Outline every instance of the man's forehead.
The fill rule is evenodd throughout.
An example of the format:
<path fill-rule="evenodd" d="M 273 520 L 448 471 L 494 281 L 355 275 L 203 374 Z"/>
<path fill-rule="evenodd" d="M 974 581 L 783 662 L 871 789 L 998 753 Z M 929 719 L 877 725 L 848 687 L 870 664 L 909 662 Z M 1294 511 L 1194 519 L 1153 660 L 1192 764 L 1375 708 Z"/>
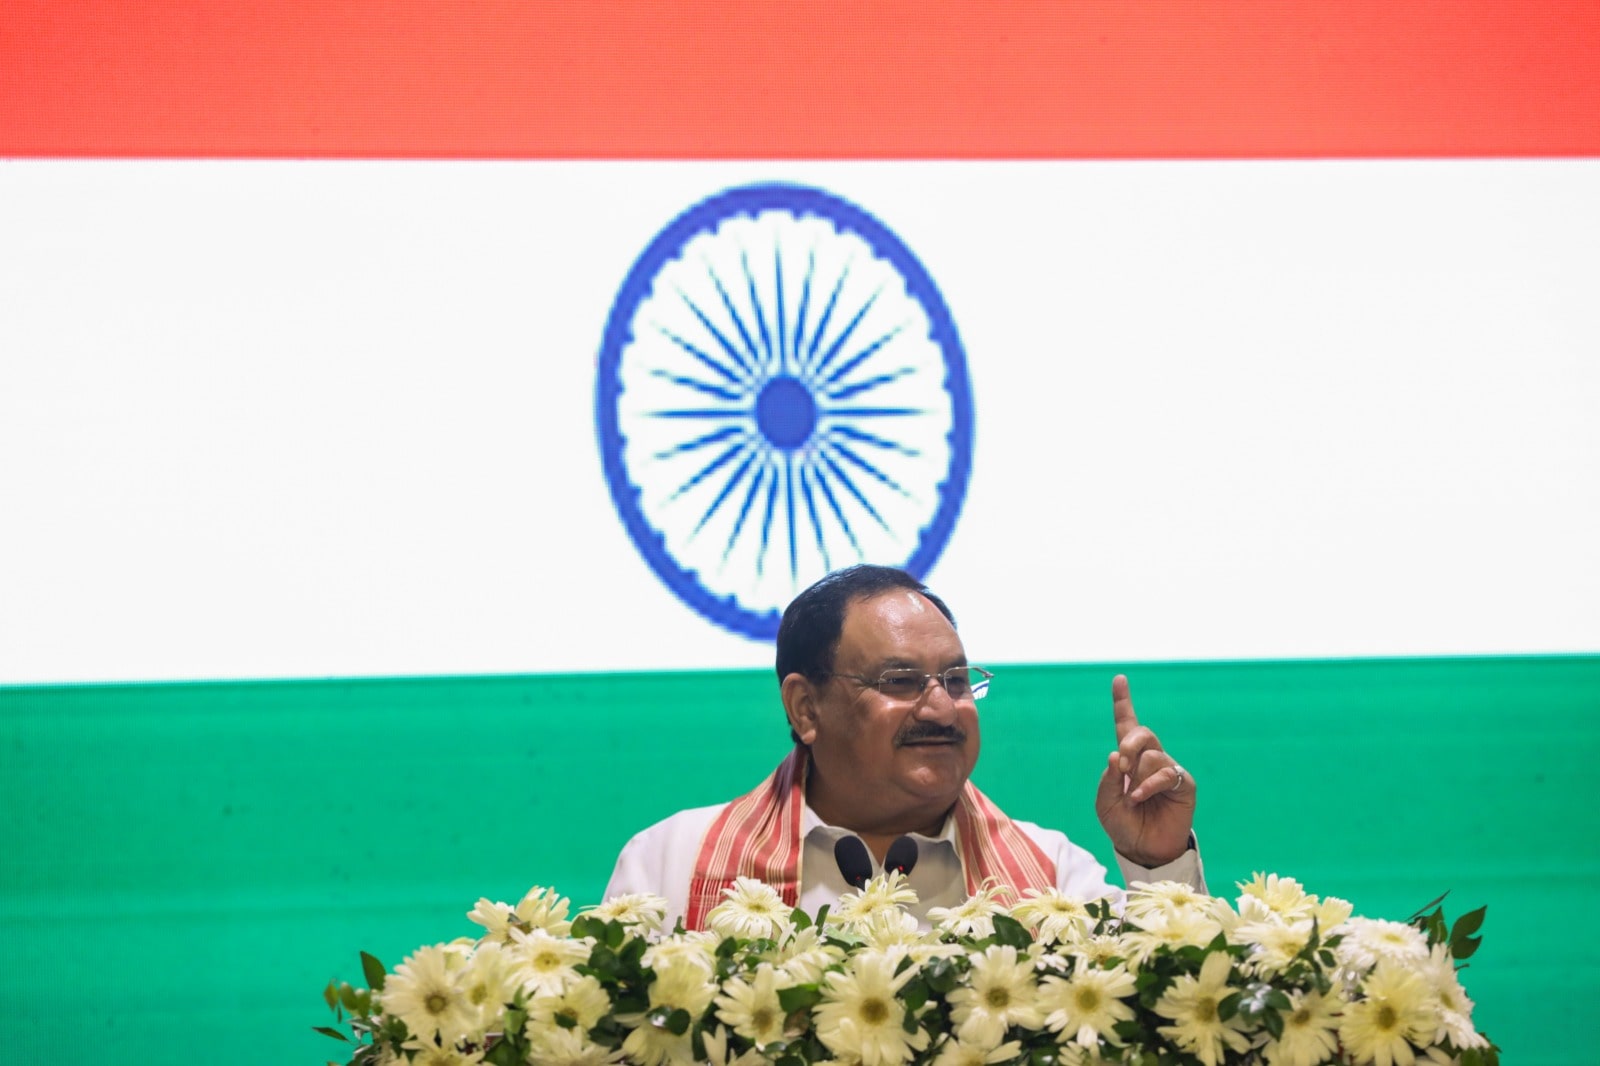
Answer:
<path fill-rule="evenodd" d="M 914 589 L 894 589 L 851 601 L 847 606 L 838 648 L 839 653 L 885 660 L 903 660 L 909 665 L 930 653 L 946 657 L 963 654 L 959 637 L 938 607 Z"/>

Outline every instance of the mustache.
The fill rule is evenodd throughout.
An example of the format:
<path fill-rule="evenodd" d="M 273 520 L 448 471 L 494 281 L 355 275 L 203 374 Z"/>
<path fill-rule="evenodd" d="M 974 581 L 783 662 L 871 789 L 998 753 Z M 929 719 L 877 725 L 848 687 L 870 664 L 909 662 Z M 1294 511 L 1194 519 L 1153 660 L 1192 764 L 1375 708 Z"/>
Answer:
<path fill-rule="evenodd" d="M 900 733 L 896 739 L 896 746 L 932 740 L 939 741 L 947 741 L 959 744 L 964 743 L 967 738 L 965 731 L 953 724 L 942 724 L 934 722 L 916 722 Z"/>

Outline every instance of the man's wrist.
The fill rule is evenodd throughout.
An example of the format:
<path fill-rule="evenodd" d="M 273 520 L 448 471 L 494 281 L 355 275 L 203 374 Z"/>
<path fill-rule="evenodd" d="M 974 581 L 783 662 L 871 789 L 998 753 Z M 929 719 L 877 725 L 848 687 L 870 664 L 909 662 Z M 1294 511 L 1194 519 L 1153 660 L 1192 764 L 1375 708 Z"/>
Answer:
<path fill-rule="evenodd" d="M 1145 869 L 1155 869 L 1169 864 L 1178 860 L 1186 854 L 1197 850 L 1197 841 L 1192 830 L 1188 835 L 1184 849 L 1166 859 L 1153 859 L 1149 857 L 1137 857 L 1117 849 L 1118 855 L 1135 865 Z"/>

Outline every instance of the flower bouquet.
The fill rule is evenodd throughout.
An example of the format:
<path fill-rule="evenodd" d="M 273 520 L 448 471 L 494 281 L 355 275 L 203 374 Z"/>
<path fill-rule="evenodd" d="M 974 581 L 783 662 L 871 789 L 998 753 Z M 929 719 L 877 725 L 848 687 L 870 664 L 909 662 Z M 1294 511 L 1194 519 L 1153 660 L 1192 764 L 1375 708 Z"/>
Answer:
<path fill-rule="evenodd" d="M 1478 946 L 1482 908 L 1448 926 L 1436 900 L 1407 923 L 1353 917 L 1349 902 L 1307 894 L 1293 878 L 1257 874 L 1232 904 L 1172 882 L 1137 885 L 1122 905 L 1030 890 L 1007 907 L 992 887 L 954 908 L 933 908 L 924 930 L 905 908 L 916 900 L 900 875 L 891 873 L 812 916 L 787 907 L 770 886 L 741 878 L 708 915 L 708 931 L 662 930 L 665 900 L 646 894 L 613 898 L 569 920 L 570 901 L 538 886 L 514 906 L 482 899 L 467 916 L 485 929 L 481 937 L 419 948 L 392 972 L 363 952 L 366 989 L 332 981 L 324 994 L 338 1024 L 317 1030 L 345 1044 L 351 1066 L 461 1066 L 465 1064 L 799 1066 L 818 1063 L 1073 1066 L 1088 1063 L 1170 1066 L 1460 1063 L 1469 1066 L 1497 1064 L 1497 1049 L 1475 1029 L 1457 965 Z"/>

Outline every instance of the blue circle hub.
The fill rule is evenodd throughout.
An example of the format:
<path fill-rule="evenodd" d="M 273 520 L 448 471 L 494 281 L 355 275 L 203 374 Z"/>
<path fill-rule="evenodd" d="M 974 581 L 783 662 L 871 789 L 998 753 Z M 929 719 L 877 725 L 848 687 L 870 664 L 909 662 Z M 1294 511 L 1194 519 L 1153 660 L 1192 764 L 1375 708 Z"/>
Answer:
<path fill-rule="evenodd" d="M 794 377 L 783 375 L 772 378 L 762 388 L 757 399 L 755 411 L 758 428 L 773 446 L 786 451 L 793 451 L 809 440 L 817 425 L 817 405 L 809 389 Z"/>

